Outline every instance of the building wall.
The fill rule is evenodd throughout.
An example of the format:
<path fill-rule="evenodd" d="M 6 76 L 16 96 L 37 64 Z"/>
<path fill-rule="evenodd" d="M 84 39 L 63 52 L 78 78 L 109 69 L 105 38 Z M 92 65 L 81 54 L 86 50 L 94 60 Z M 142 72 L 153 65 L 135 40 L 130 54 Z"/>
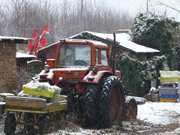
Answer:
<path fill-rule="evenodd" d="M 15 43 L 1 42 L 0 43 L 0 92 L 12 92 L 16 90 L 16 47 Z"/>

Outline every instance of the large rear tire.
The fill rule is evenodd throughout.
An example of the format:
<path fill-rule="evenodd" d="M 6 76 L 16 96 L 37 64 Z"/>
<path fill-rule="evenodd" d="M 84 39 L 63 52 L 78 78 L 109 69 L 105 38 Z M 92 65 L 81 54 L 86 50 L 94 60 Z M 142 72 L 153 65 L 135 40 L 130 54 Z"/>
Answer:
<path fill-rule="evenodd" d="M 116 76 L 110 76 L 106 78 L 105 78 L 101 87 L 101 89 L 99 97 L 99 128 L 107 128 L 111 127 L 114 122 L 115 124 L 115 122 L 120 124 L 124 116 L 124 112 L 125 100 L 124 91 L 120 81 Z"/>
<path fill-rule="evenodd" d="M 16 125 L 16 121 L 15 114 L 11 113 L 8 112 L 5 119 L 4 131 L 5 135 L 15 135 Z"/>

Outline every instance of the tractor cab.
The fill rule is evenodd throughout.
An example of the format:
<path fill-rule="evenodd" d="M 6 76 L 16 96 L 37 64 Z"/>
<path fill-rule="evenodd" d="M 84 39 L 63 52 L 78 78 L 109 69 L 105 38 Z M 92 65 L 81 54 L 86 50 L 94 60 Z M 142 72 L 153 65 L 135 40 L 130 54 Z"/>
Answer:
<path fill-rule="evenodd" d="M 73 81 L 79 82 L 84 81 L 88 81 L 86 75 L 90 74 L 90 71 L 93 71 L 93 74 L 97 73 L 98 71 L 107 70 L 110 72 L 112 71 L 108 64 L 109 54 L 109 47 L 105 44 L 100 42 L 89 40 L 68 39 L 66 40 L 62 40 L 54 44 L 52 44 L 44 48 L 39 51 L 38 56 L 40 58 L 45 58 L 47 62 L 48 67 L 48 71 L 47 69 L 42 71 L 40 75 L 41 79 L 43 80 L 50 79 L 53 84 L 58 84 L 60 80 Z M 92 74 L 88 76 L 92 76 Z"/>

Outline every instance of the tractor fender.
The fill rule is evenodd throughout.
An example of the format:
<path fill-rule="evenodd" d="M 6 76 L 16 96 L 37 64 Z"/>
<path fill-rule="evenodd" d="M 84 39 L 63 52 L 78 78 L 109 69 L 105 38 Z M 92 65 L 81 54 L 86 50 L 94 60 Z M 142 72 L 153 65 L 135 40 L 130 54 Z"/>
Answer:
<path fill-rule="evenodd" d="M 112 72 L 107 70 L 103 70 L 105 71 L 96 71 L 98 72 L 91 71 L 83 78 L 83 82 L 90 83 L 95 83 L 95 84 L 99 83 L 99 82 L 103 77 L 105 75 L 112 75 Z"/>

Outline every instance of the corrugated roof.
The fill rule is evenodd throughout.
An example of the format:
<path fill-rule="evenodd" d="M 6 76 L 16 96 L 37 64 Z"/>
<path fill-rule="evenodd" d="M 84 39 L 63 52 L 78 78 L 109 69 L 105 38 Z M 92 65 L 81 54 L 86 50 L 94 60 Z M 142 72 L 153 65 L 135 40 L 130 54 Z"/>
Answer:
<path fill-rule="evenodd" d="M 22 43 L 27 43 L 29 39 L 30 41 L 31 38 L 20 37 L 8 36 L 0 36 L 0 42 L 9 42 Z"/>
<path fill-rule="evenodd" d="M 136 43 L 131 41 L 130 35 L 126 33 L 117 33 L 116 36 L 116 40 L 121 47 L 128 49 L 136 53 L 156 53 L 160 52 L 159 50 L 148 47 L 141 45 L 140 45 Z M 113 34 L 102 33 L 87 31 L 83 31 L 85 32 L 82 32 L 78 34 L 72 36 L 69 38 L 74 38 L 80 35 L 84 36 L 82 35 L 84 34 L 89 34 L 105 40 L 113 41 Z"/>
<path fill-rule="evenodd" d="M 119 44 L 121 46 L 125 48 L 135 52 L 138 53 L 155 53 L 159 52 L 159 50 L 148 47 L 141 45 L 140 45 L 136 43 L 131 41 L 130 35 L 126 33 L 117 33 L 116 36 L 116 40 Z M 100 37 L 100 38 L 113 40 L 113 34 L 101 33 L 86 31 L 89 33 L 96 36 Z"/>

